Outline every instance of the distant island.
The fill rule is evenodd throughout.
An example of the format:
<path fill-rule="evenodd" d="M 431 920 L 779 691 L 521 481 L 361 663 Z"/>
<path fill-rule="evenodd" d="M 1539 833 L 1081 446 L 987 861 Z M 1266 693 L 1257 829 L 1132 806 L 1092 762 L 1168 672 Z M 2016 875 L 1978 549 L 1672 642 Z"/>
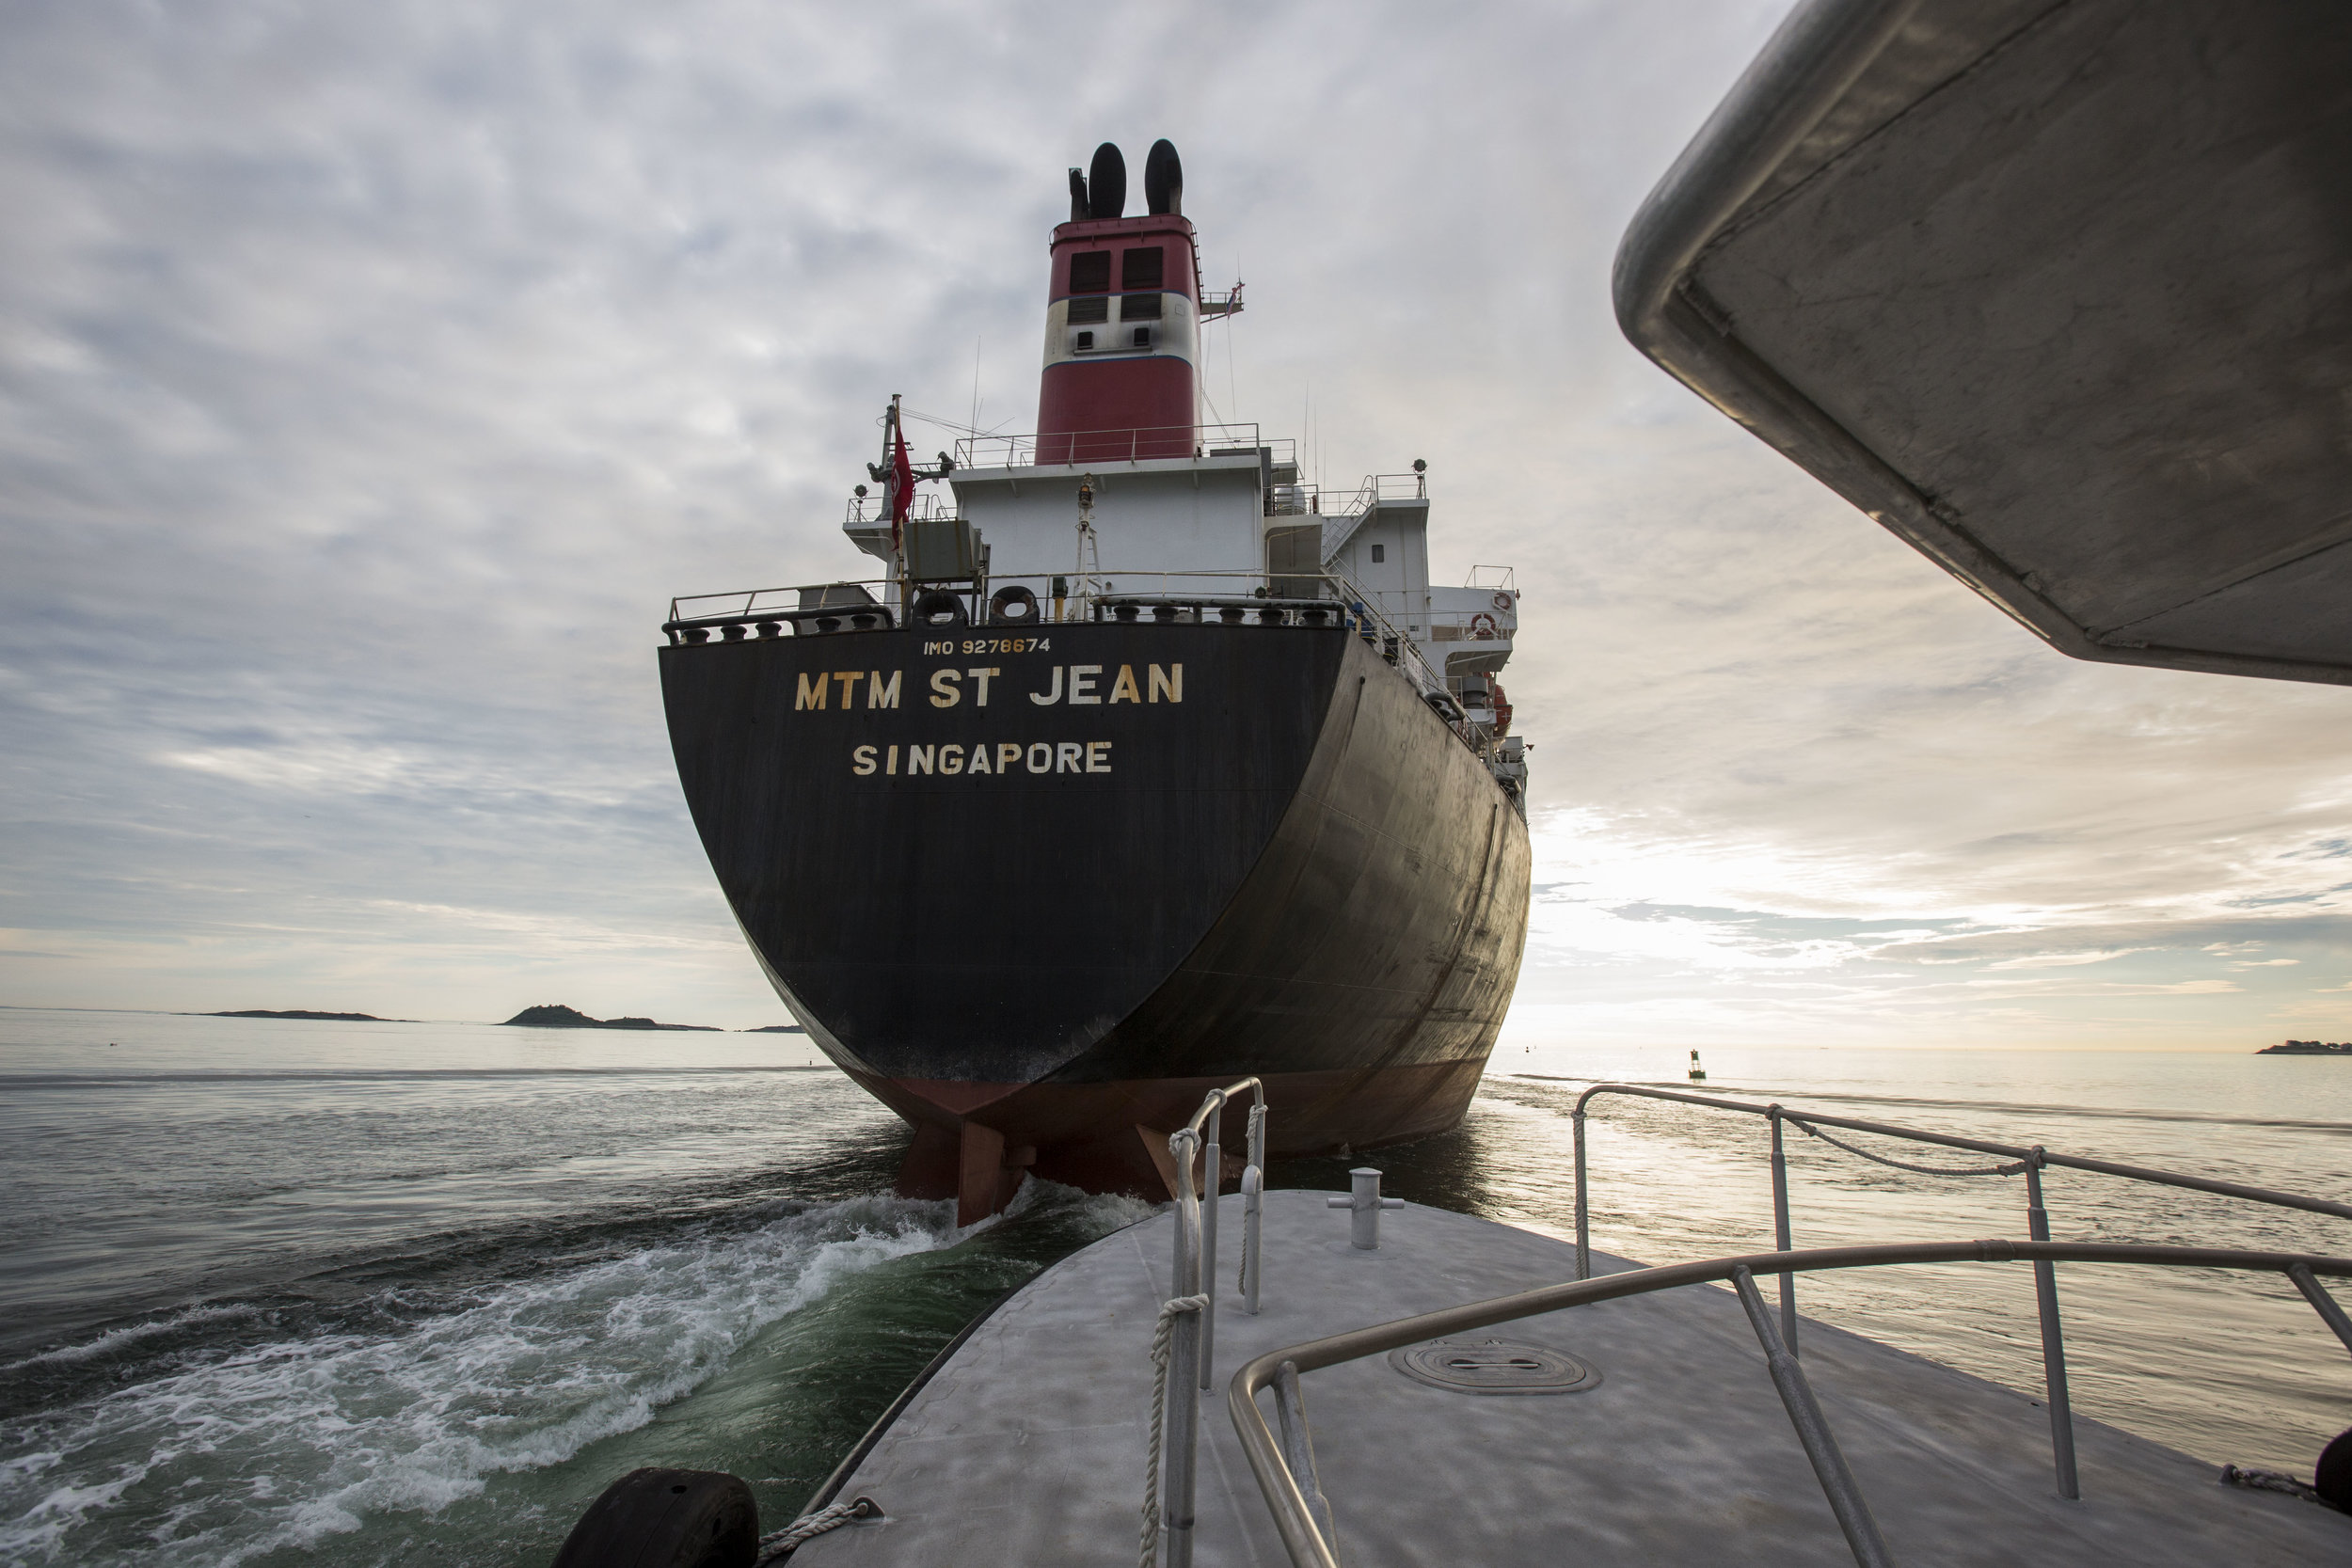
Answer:
<path fill-rule="evenodd" d="M 359 1012 L 338 1012 L 299 1009 L 285 1010 L 244 1009 L 195 1015 L 229 1018 L 257 1018 L 348 1022 L 411 1022 L 397 1020 L 389 1020 Z"/>
<path fill-rule="evenodd" d="M 2298 1040 L 2288 1040 L 2280 1044 L 2263 1048 L 2255 1053 L 2269 1054 L 2352 1055 L 2352 1042 L 2343 1043 Z"/>
<path fill-rule="evenodd" d="M 789 1025 L 776 1025 L 759 1026 L 740 1032 L 779 1033 L 806 1033 L 805 1029 L 802 1026 L 795 1024 Z"/>
<path fill-rule="evenodd" d="M 599 1020 L 581 1013 L 565 1005 L 530 1006 L 503 1022 L 507 1025 L 555 1028 L 589 1028 L 654 1031 L 680 1031 L 723 1032 L 716 1027 L 658 1022 L 648 1018 L 631 1017 Z"/>

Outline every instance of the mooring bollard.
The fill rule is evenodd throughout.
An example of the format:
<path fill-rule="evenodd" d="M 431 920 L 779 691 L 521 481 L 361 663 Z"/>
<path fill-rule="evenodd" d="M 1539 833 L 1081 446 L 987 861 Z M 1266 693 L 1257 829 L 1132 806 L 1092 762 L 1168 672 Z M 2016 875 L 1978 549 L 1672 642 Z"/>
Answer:
<path fill-rule="evenodd" d="M 1329 1209 L 1351 1209 L 1351 1245 L 1359 1250 L 1378 1250 L 1379 1212 L 1384 1209 L 1401 1209 L 1406 1205 L 1403 1199 L 1383 1197 L 1379 1191 L 1382 1172 L 1368 1166 L 1350 1170 L 1352 1188 L 1350 1196 L 1327 1197 L 1327 1205 Z"/>

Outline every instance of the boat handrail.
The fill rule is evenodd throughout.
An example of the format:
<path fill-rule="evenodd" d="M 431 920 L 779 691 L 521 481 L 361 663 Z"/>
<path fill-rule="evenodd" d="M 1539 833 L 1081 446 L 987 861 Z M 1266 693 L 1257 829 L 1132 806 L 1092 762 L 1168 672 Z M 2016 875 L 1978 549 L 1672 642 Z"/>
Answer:
<path fill-rule="evenodd" d="M 1590 1278 L 1589 1202 L 1585 1126 L 1588 1103 L 1603 1094 L 1650 1099 L 1761 1117 L 1770 1122 L 1775 1247 L 1785 1254 L 1792 1245 L 1783 1122 L 1867 1160 L 1922 1174 L 1947 1176 L 2026 1176 L 2027 1234 L 2037 1243 L 2051 1239 L 2040 1172 L 2054 1165 L 2352 1219 L 2352 1205 L 2234 1182 L 2050 1151 L 2042 1146 L 2020 1146 L 1832 1115 L 1793 1111 L 1774 1101 L 1764 1104 L 1637 1085 L 1601 1083 L 1582 1090 L 1572 1112 L 1577 1278 Z M 2035 1264 L 2037 1301 L 2056 1477 L 2059 1495 L 2072 1499 L 2079 1495 L 2069 1390 L 2055 1274 L 2048 1262 Z M 1875 1155 L 1820 1132 L 1823 1126 L 1996 1156 L 2008 1164 L 1964 1170 L 1921 1166 Z M 1792 1355 L 1798 1353 L 1794 1273 L 1783 1271 L 1778 1281 L 1780 1332 Z"/>
<path fill-rule="evenodd" d="M 1168 1136 L 1168 1148 L 1175 1173 L 1174 1269 L 1171 1277 L 1172 1299 L 1162 1311 L 1171 1325 L 1168 1361 L 1160 1388 L 1168 1402 L 1155 1478 L 1164 1513 L 1168 1568 L 1191 1568 L 1200 1394 L 1210 1386 L 1214 1350 L 1218 1194 L 1222 1185 L 1221 1117 L 1225 1105 L 1246 1093 L 1252 1096 L 1247 1131 L 1248 1157 L 1240 1181 L 1244 1203 L 1242 1285 L 1244 1310 L 1255 1315 L 1259 1306 L 1262 1217 L 1267 1110 L 1263 1084 L 1254 1075 L 1209 1091 L 1185 1125 Z M 1195 1164 L 1201 1165 L 1207 1202 L 1195 1179 Z M 1150 1558 L 1154 1543 L 1145 1542 L 1145 1558 Z M 1179 1308 L 1187 1301 L 1198 1301 L 1197 1308 Z"/>
<path fill-rule="evenodd" d="M 2352 1322 L 2317 1277 L 2352 1278 L 2352 1259 L 2308 1254 L 2184 1246 L 1986 1239 L 1962 1242 L 1894 1243 L 1742 1255 L 1581 1278 L 1353 1330 L 1265 1353 L 1238 1369 L 1229 1386 L 1229 1413 L 1294 1568 L 1340 1568 L 1335 1549 L 1308 1497 L 1310 1485 L 1320 1495 L 1297 1374 L 1558 1310 L 1692 1285 L 1731 1283 L 1764 1352 L 1771 1377 L 1857 1564 L 1869 1568 L 1891 1562 L 1867 1506 L 1839 1449 L 1793 1352 L 1781 1337 L 1755 1284 L 1755 1276 L 1868 1267 L 1967 1262 L 2031 1261 L 2038 1271 L 2063 1262 L 2259 1271 L 2284 1275 L 2350 1352 Z M 1258 1393 L 1274 1388 L 1278 1413 L 1298 1464 L 1286 1457 L 1257 1402 Z"/>

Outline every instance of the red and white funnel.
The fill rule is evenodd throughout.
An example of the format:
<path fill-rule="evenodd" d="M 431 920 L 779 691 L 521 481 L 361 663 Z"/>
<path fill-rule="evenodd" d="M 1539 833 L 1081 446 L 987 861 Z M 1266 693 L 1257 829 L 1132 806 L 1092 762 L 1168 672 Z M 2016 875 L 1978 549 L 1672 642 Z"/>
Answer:
<path fill-rule="evenodd" d="M 1194 230 L 1181 213 L 1183 179 L 1176 150 L 1164 138 L 1151 149 L 1145 167 L 1146 214 L 1125 216 L 1126 171 L 1121 153 L 1108 142 L 1096 150 L 1089 172 L 1071 169 L 1072 218 L 1054 230 L 1048 315 L 1041 396 L 1037 461 L 1042 464 L 1083 464 L 1136 458 L 1180 458 L 1193 456 L 1198 439 L 1196 368 L 1201 313 Z"/>

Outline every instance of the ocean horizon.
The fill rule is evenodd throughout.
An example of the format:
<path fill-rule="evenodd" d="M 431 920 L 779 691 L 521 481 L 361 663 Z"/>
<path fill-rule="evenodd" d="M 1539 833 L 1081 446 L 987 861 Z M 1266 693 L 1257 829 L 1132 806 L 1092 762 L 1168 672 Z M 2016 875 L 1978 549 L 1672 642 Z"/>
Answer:
<path fill-rule="evenodd" d="M 541 1564 L 608 1480 L 647 1462 L 732 1470 L 753 1481 L 765 1517 L 787 1518 L 924 1361 L 989 1304 L 1062 1255 L 1150 1212 L 1149 1204 L 1033 1183 L 1009 1213 L 959 1230 L 950 1205 L 893 1196 L 903 1127 L 794 1036 L 535 1029 L 475 1023 L 370 1023 L 0 1008 L 0 1163 L 12 1196 L 0 1307 L 0 1562 L 137 1562 L 168 1546 L 194 1561 Z M 1710 1092 L 2341 1197 L 2352 1195 L 2352 1078 L 2329 1060 L 2233 1053 L 1702 1046 Z M 2322 1441 L 2352 1421 L 2339 1348 L 2286 1282 L 2071 1267 L 2059 1271 L 2076 1409 L 2208 1460 L 2306 1472 Z M 1592 1081 L 1683 1085 L 1687 1048 L 1505 1044 L 1460 1130 L 1354 1158 L 1278 1162 L 1271 1184 L 1339 1189 L 1359 1159 L 1384 1168 L 1392 1194 L 1572 1236 L 1571 1107 Z M 1771 1217 L 1763 1124 L 1647 1101 L 1600 1100 L 1589 1123 L 1595 1246 L 1652 1263 L 1769 1246 Z M 2040 1377 L 2031 1283 L 2024 1270 L 1960 1265 L 1805 1279 L 1803 1311 L 2032 1393 Z M 2024 1234 L 2021 1181 L 1917 1176 L 1790 1133 L 1796 1244 Z M 2057 1170 L 2046 1178 L 2056 1236 L 2352 1252 L 2344 1221 Z"/>

